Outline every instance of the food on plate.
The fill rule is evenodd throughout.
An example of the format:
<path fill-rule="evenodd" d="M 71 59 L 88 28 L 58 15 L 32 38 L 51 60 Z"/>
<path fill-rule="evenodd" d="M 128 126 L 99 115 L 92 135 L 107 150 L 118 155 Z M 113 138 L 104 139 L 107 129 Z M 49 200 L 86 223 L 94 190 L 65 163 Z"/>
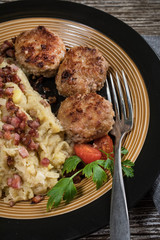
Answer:
<path fill-rule="evenodd" d="M 104 136 L 106 134 L 111 130 L 114 123 L 113 116 L 114 118 L 114 112 L 112 108 L 112 104 L 101 96 L 95 93 L 90 93 L 86 94 L 79 94 L 73 95 L 65 99 L 61 104 L 57 116 L 65 130 L 68 136 L 68 138 L 75 142 L 79 143 L 88 142 L 100 137 Z"/>
<path fill-rule="evenodd" d="M 43 26 L 39 26 L 33 29 L 25 31 L 21 33 L 13 39 L 4 41 L 0 48 L 0 164 L 0 198 L 2 198 L 12 206 L 18 201 L 32 199 L 31 203 L 38 203 L 43 200 L 45 195 L 49 197 L 46 209 L 50 210 L 53 206 L 58 206 L 63 198 L 67 203 L 72 200 L 77 191 L 75 184 L 77 180 L 81 181 L 84 177 L 92 179 L 98 189 L 109 179 L 113 173 L 114 164 L 113 143 L 111 138 L 108 134 L 112 128 L 114 121 L 114 112 L 110 102 L 95 92 L 100 90 L 104 85 L 109 64 L 97 48 L 82 46 L 78 46 L 71 48 L 67 53 L 64 44 L 60 37 Z M 58 96 L 57 89 L 60 95 L 67 97 L 61 104 L 56 118 L 52 112 L 49 103 L 55 103 L 57 95 L 61 102 L 62 97 Z M 129 177 L 133 176 L 132 162 L 128 159 L 122 162 L 122 168 L 125 175 Z M 49 78 L 55 76 L 56 87 L 53 89 L 42 84 L 47 80 L 43 77 Z M 39 91 L 43 98 L 31 87 L 30 83 Z M 29 82 L 26 76 L 20 67 L 30 76 Z M 56 96 L 49 96 L 48 91 L 53 91 Z M 127 150 L 123 148 L 121 154 L 127 154 Z M 42 85 L 43 93 L 37 86 Z M 43 99 L 47 97 L 48 101 Z"/>
<path fill-rule="evenodd" d="M 77 156 L 81 158 L 81 160 L 87 164 L 100 159 L 102 158 L 102 153 L 97 149 L 92 146 L 93 145 L 87 144 L 75 144 L 74 146 L 74 150 Z"/>
<path fill-rule="evenodd" d="M 66 158 L 70 156 L 71 152 L 71 149 L 66 141 L 64 141 L 64 136 L 63 129 L 58 119 L 53 114 L 47 101 L 40 97 L 38 93 L 33 90 L 27 78 L 20 68 L 13 64 L 1 59 L 0 70 L 0 147 L 0 197 L 3 197 L 5 202 L 10 202 L 12 206 L 13 203 L 21 200 L 27 200 L 37 196 L 33 201 L 36 202 L 41 199 L 42 195 L 44 194 L 57 183 L 57 181 L 61 174 L 61 170 Z"/>
<path fill-rule="evenodd" d="M 57 207 L 60 203 L 62 199 L 69 203 L 73 199 L 77 192 L 77 191 L 74 179 L 78 176 L 84 177 L 92 179 L 95 184 L 98 190 L 103 184 L 105 182 L 111 179 L 111 175 L 113 175 L 114 163 L 114 159 L 112 156 L 112 152 L 102 152 L 107 156 L 104 160 L 98 158 L 97 152 L 101 153 L 101 149 L 98 150 L 94 148 L 94 145 L 88 144 L 75 144 L 74 148 L 77 155 L 72 156 L 67 159 L 66 160 L 63 167 L 62 172 L 67 174 L 67 176 L 59 180 L 59 181 L 47 194 L 49 198 L 47 205 L 47 210 L 51 210 L 52 206 Z M 122 169 L 124 174 L 128 177 L 133 177 L 134 173 L 133 169 L 134 163 L 129 160 L 122 160 Z M 121 151 L 122 156 L 128 153 L 127 149 L 123 147 Z M 107 151 L 110 151 L 110 148 L 106 148 Z M 92 161 L 89 160 L 90 156 L 92 159 Z M 106 139 L 110 142 L 109 138 Z M 97 156 L 94 158 L 94 154 Z M 102 142 L 105 140 L 103 138 Z M 100 158 L 100 153 L 99 156 Z"/>
<path fill-rule="evenodd" d="M 108 134 L 100 138 L 94 140 L 94 147 L 98 149 L 101 149 L 102 151 L 102 159 L 106 159 L 107 157 L 108 156 L 104 153 L 110 153 L 111 157 L 114 157 L 113 150 L 113 141 L 111 137 Z"/>
<path fill-rule="evenodd" d="M 58 35 L 52 32 L 43 26 L 39 26 L 35 28 L 34 29 L 25 31 L 21 33 L 16 37 L 15 46 L 15 55 L 16 59 L 20 66 L 24 69 L 26 73 L 36 75 L 34 76 L 39 76 L 41 75 L 45 77 L 51 77 L 55 75 L 59 66 L 60 63 L 64 57 L 66 51 L 64 43 Z"/>
<path fill-rule="evenodd" d="M 82 94 L 87 93 L 99 91 L 104 85 L 104 83 L 106 79 L 106 75 L 109 65 L 98 49 L 84 46 L 78 46 L 71 48 L 66 54 L 64 59 L 59 68 L 58 72 L 56 76 L 56 84 L 59 94 L 65 96 L 69 96 L 78 93 Z"/>

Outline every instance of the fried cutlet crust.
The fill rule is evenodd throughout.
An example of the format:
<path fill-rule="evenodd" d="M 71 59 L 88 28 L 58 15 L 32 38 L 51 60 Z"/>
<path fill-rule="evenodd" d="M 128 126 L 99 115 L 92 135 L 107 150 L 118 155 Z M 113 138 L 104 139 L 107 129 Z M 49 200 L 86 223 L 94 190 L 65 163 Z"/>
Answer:
<path fill-rule="evenodd" d="M 58 112 L 58 116 L 57 116 L 65 130 L 68 136 L 68 138 L 75 142 L 79 143 L 88 142 L 103 136 L 111 130 L 114 123 L 113 116 L 114 116 L 114 112 L 112 108 L 112 104 L 107 100 L 95 93 L 91 93 L 87 94 L 79 94 L 73 95 L 67 98 L 62 102 Z"/>
<path fill-rule="evenodd" d="M 106 75 L 109 65 L 98 49 L 82 46 L 77 46 L 72 48 L 67 52 L 63 61 L 59 68 L 56 78 L 56 83 L 59 94 L 65 96 L 69 96 L 78 93 L 82 93 L 80 94 L 99 91 L 103 86 L 106 78 Z"/>
<path fill-rule="evenodd" d="M 31 30 L 25 31 L 18 35 L 16 39 L 15 46 L 15 53 L 16 59 L 21 67 L 27 72 L 27 73 L 32 74 L 37 76 L 42 75 L 45 77 L 51 77 L 56 74 L 57 69 L 65 54 L 65 46 L 63 42 L 57 34 L 53 33 L 49 30 L 43 26 L 39 26 Z"/>

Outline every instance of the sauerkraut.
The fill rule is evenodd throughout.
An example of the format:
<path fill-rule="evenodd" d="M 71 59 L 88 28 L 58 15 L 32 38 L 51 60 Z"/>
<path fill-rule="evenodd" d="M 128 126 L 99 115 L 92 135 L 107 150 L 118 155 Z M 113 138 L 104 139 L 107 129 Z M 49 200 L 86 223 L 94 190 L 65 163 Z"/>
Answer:
<path fill-rule="evenodd" d="M 26 76 L 21 69 L 11 63 L 9 64 L 5 59 L 0 65 L 0 197 L 3 198 L 5 202 L 27 200 L 31 199 L 35 195 L 44 194 L 57 183 L 57 181 L 61 174 L 61 170 L 66 158 L 70 156 L 72 150 L 64 138 L 63 128 L 58 120 L 51 111 L 50 105 L 36 92 L 32 88 Z"/>

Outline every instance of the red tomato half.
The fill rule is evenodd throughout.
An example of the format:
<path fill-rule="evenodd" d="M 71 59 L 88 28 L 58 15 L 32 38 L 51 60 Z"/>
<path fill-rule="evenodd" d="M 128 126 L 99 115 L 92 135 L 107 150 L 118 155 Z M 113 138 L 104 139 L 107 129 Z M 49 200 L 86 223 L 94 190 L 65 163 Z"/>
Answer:
<path fill-rule="evenodd" d="M 100 151 L 99 150 L 92 147 L 91 145 L 87 144 L 75 144 L 74 147 L 75 152 L 77 156 L 81 158 L 86 164 L 87 162 L 87 164 L 97 160 L 101 159 L 102 155 Z"/>
<path fill-rule="evenodd" d="M 107 153 L 112 153 L 111 156 L 111 157 L 115 157 L 114 156 L 113 152 L 112 154 L 113 150 L 113 143 L 112 138 L 108 135 L 105 136 L 95 140 L 94 143 L 95 147 L 98 149 L 102 150 Z M 106 154 L 102 153 L 102 159 L 106 159 L 107 158 Z"/>

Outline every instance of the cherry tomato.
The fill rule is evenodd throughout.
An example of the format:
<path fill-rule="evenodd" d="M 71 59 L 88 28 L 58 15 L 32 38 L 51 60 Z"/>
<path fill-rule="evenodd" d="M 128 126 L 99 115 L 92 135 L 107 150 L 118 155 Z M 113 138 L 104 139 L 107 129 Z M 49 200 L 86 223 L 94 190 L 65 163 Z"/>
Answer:
<path fill-rule="evenodd" d="M 87 163 L 87 164 L 97 160 L 101 159 L 102 155 L 100 151 L 97 149 L 88 144 L 75 144 L 74 147 L 75 152 L 78 157 L 80 157 L 83 161 L 83 162 Z"/>
<path fill-rule="evenodd" d="M 112 153 L 111 156 L 111 157 L 115 157 L 114 156 L 113 152 L 112 154 L 113 150 L 113 143 L 112 139 L 109 135 L 105 135 L 105 136 L 95 140 L 94 143 L 94 145 L 97 149 L 102 150 L 107 153 Z M 103 153 L 102 154 L 102 159 L 106 159 L 107 157 L 107 155 Z"/>

